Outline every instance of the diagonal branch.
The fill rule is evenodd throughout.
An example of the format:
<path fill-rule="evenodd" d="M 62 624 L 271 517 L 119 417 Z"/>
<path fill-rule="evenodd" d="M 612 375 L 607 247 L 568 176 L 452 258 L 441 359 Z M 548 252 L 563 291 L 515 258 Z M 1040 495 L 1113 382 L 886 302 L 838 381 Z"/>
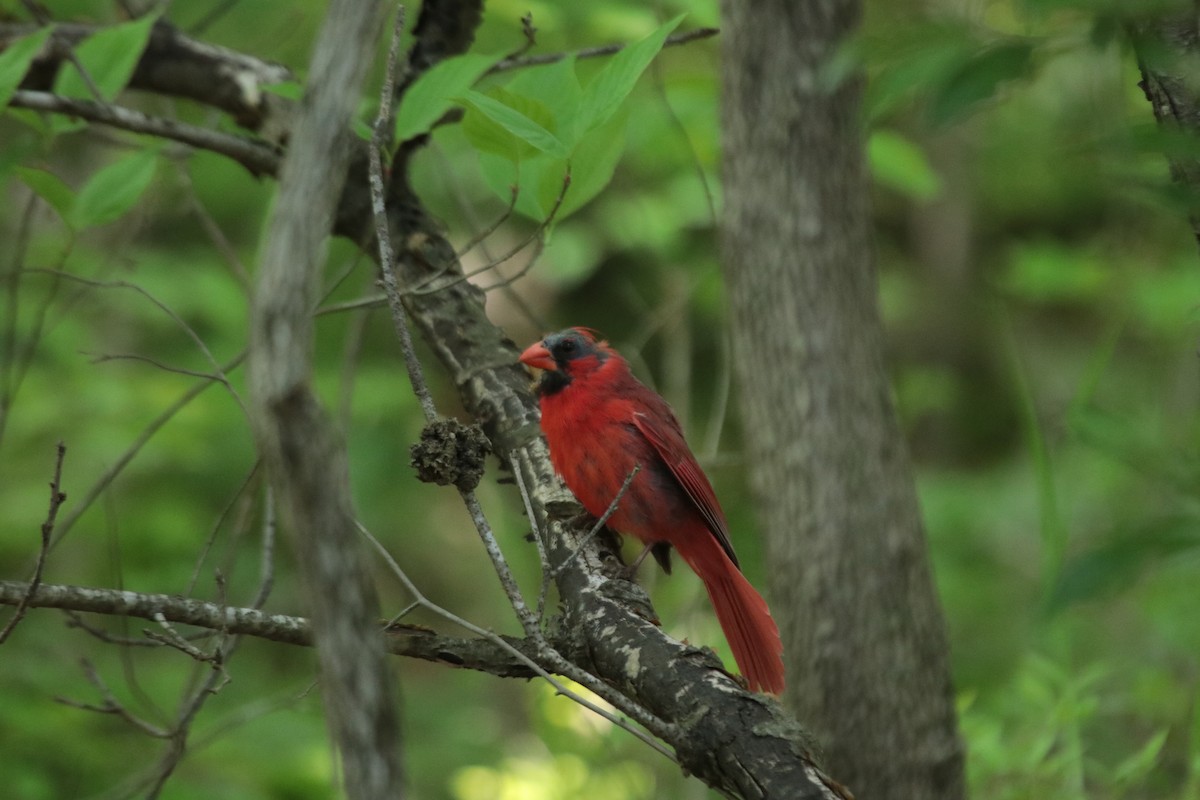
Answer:
<path fill-rule="evenodd" d="M 226 156 L 243 166 L 255 176 L 274 175 L 278 172 L 280 154 L 277 149 L 250 139 L 167 119 L 149 116 L 139 111 L 112 104 L 69 98 L 38 91 L 18 90 L 10 101 L 13 107 L 62 114 L 121 129 L 176 141 Z"/>

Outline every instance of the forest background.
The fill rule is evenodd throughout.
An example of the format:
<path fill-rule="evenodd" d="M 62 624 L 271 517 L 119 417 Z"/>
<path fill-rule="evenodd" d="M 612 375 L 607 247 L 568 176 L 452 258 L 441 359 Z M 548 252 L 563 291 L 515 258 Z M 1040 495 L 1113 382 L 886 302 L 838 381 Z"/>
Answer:
<path fill-rule="evenodd" d="M 830 71 L 861 65 L 869 75 L 866 115 L 883 308 L 894 391 L 914 460 L 935 575 L 947 623 L 973 797 L 1200 797 L 1200 620 L 1194 612 L 1200 551 L 1196 409 L 1198 252 L 1186 220 L 1189 199 L 1170 183 L 1166 157 L 1195 147 L 1157 130 L 1120 15 L 1105 3 L 1032 0 L 1020 2 L 869 3 L 864 31 Z M 181 320 L 224 365 L 247 340 L 246 273 L 253 268 L 275 185 L 218 155 L 132 147 L 118 135 L 64 130 L 50 140 L 33 113 L 0 117 L 0 270 L 4 275 L 3 391 L 12 401 L 0 430 L 0 578 L 24 580 L 35 555 L 59 441 L 66 443 L 60 525 L 74 530 L 46 563 L 46 581 L 211 595 L 217 570 L 231 595 L 256 585 L 254 444 L 232 393 L 213 386 L 171 416 L 126 465 L 122 456 L 196 380 L 161 367 L 209 372 L 213 368 Z M 665 49 L 643 78 L 612 134 L 613 180 L 586 206 L 563 209 L 545 243 L 482 275 L 490 316 L 520 344 L 569 323 L 600 329 L 673 404 L 722 499 L 750 578 L 762 586 L 763 562 L 742 469 L 715 233 L 720 194 L 717 37 Z M 544 687 L 408 660 L 399 663 L 408 771 L 416 797 L 702 797 L 709 791 L 638 741 Z M 355 506 L 366 527 L 397 551 L 428 597 L 482 627 L 516 633 L 506 602 L 455 493 L 414 481 L 407 455 L 422 426 L 385 311 L 359 308 L 319 317 L 317 387 L 347 433 Z M 153 721 L 199 678 L 197 668 L 177 651 L 120 649 L 34 610 L 0 652 L 0 768 L 13 797 L 125 797 L 157 762 L 157 744 L 123 720 L 54 701 L 102 703 L 91 669 L 129 706 Z M 247 640 L 228 684 L 207 704 L 165 797 L 323 797 L 328 791 L 331 765 L 310 650 Z M 524 14 L 538 27 L 536 54 L 639 40 L 680 12 L 683 31 L 720 25 L 714 4 L 573 3 L 490 2 L 473 51 L 500 56 L 522 47 Z M 302 76 L 325 4 L 173 4 L 167 18 L 213 42 L 288 65 Z M 461 125 L 442 126 L 414 164 L 418 190 L 463 246 L 507 206 Z M 641 572 L 671 634 L 725 649 L 700 585 L 690 576 Z M 478 492 L 524 586 L 540 580 L 519 497 L 490 470 Z M 331 307 L 373 292 L 373 268 L 350 243 L 333 240 L 326 273 Z M 516 213 L 467 258 L 480 266 L 526 241 L 537 227 Z M 120 15 L 110 2 L 55 2 L 55 20 L 112 24 Z M 299 614 L 304 605 L 283 547 L 269 608 Z M 381 563 L 376 565 L 385 609 L 402 609 L 410 599 Z M 154 111 L 234 129 L 208 112 L 158 100 Z M 455 407 L 456 388 L 430 368 L 439 408 Z M 143 622 L 100 622 L 113 635 L 139 637 Z M 366 96 L 376 97 L 385 38 Z"/>

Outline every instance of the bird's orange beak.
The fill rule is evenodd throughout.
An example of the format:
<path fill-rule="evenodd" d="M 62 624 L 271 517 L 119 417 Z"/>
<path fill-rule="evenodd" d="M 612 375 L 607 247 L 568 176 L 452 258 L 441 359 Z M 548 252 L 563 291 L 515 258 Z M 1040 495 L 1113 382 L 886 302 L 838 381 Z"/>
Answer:
<path fill-rule="evenodd" d="M 540 342 L 535 342 L 522 353 L 519 359 L 522 363 L 535 368 L 552 371 L 557 369 L 557 365 L 550 351 Z"/>

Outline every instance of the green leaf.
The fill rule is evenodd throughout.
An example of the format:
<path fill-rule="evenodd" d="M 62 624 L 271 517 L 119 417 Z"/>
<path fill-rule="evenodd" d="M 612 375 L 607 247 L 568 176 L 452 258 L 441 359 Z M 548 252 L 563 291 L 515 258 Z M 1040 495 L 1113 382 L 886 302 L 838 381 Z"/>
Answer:
<path fill-rule="evenodd" d="M 575 70 L 575 59 L 573 55 L 552 64 L 525 70 L 507 85 L 507 89 L 513 93 L 538 101 L 549 111 L 554 121 L 556 135 L 572 148 L 579 142 L 579 110 L 583 92 Z"/>
<path fill-rule="evenodd" d="M 564 143 L 537 121 L 513 106 L 474 91 L 469 91 L 463 95 L 463 100 L 474 109 L 487 117 L 509 133 L 540 151 L 562 158 L 569 156 L 569 150 Z M 526 99 L 530 105 L 537 102 Z"/>
<path fill-rule="evenodd" d="M 17 88 L 28 71 L 30 65 L 52 32 L 52 27 L 46 27 L 11 43 L 0 55 L 0 110 L 7 106 Z"/>
<path fill-rule="evenodd" d="M 1029 42 L 1014 41 L 992 46 L 973 56 L 956 71 L 936 93 L 929 110 L 930 120 L 935 124 L 947 124 L 965 116 L 979 103 L 995 95 L 1001 83 L 1027 76 L 1032 70 L 1033 47 Z"/>
<path fill-rule="evenodd" d="M 109 165 L 97 172 L 79 191 L 67 217 L 68 223 L 77 230 L 109 223 L 119 218 L 133 206 L 150 183 L 156 169 L 158 154 L 153 150 L 142 150 Z"/>
<path fill-rule="evenodd" d="M 624 150 L 627 113 L 618 113 L 606 123 L 584 135 L 575 149 L 570 160 L 571 184 L 554 221 L 559 222 L 584 206 L 596 196 L 610 183 L 617 164 Z M 552 204 L 561 187 L 553 186 L 549 200 Z"/>
<path fill-rule="evenodd" d="M 872 174 L 878 182 L 919 200 L 930 200 L 940 192 L 941 186 L 939 177 L 929 164 L 922 150 L 908 139 L 893 131 L 877 130 L 870 135 L 867 146 L 868 161 Z"/>
<path fill-rule="evenodd" d="M 137 20 L 98 31 L 74 48 L 76 56 L 91 78 L 105 101 L 111 101 L 127 84 L 148 42 L 152 27 L 158 18 L 158 14 L 149 14 Z M 76 67 L 65 60 L 55 84 L 55 93 L 66 96 L 94 100 L 94 96 Z"/>
<path fill-rule="evenodd" d="M 540 151 L 515 136 L 482 112 L 468 106 L 461 127 L 468 141 L 477 151 L 502 156 L 514 162 L 537 155 Z M 494 87 L 489 90 L 488 94 L 503 101 L 508 105 L 518 108 L 525 107 L 524 113 L 535 120 L 539 119 L 537 113 L 528 106 L 533 102 L 526 98 L 513 94 L 501 87 Z M 551 124 L 548 110 L 545 111 L 545 124 Z"/>
<path fill-rule="evenodd" d="M 289 100 L 298 101 L 302 98 L 304 90 L 303 84 L 297 81 L 284 81 L 277 83 L 260 85 L 262 90 Z"/>
<path fill-rule="evenodd" d="M 396 116 L 396 141 L 404 141 L 427 131 L 440 119 L 455 101 L 472 87 L 497 60 L 495 56 L 473 53 L 468 53 L 444 60 L 425 72 L 405 93 Z"/>
<path fill-rule="evenodd" d="M 511 188 L 516 185 L 518 193 L 515 210 L 527 217 L 540 222 L 548 216 L 549 208 L 542 208 L 539 198 L 543 177 L 553 161 L 564 166 L 562 160 L 543 155 L 518 161 L 510 159 L 503 155 L 484 151 L 479 154 L 480 167 L 486 182 L 493 191 L 507 203 L 511 197 Z M 561 182 L 562 171 L 558 173 Z"/>
<path fill-rule="evenodd" d="M 584 90 L 580 108 L 579 131 L 586 132 L 595 129 L 608 120 L 632 91 L 642 73 L 662 48 L 667 37 L 679 24 L 686 15 L 680 15 L 665 24 L 642 40 L 626 47 L 616 54 L 590 82 Z"/>
<path fill-rule="evenodd" d="M 1109 541 L 1074 557 L 1066 563 L 1049 597 L 1048 611 L 1056 613 L 1074 604 L 1111 596 L 1132 585 L 1145 570 L 1175 556 L 1200 553 L 1200 536 L 1196 535 L 1197 519 L 1190 514 L 1179 514 L 1132 529 L 1115 531 Z"/>
<path fill-rule="evenodd" d="M 25 184 L 56 211 L 62 219 L 67 219 L 75 200 L 75 195 L 71 188 L 55 175 L 49 171 L 22 167 L 18 167 L 15 172 Z"/>

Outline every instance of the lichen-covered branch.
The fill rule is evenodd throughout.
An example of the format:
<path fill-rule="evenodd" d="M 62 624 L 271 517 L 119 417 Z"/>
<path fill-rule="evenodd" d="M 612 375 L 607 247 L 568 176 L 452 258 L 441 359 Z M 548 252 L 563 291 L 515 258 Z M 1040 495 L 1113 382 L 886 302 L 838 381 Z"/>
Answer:
<path fill-rule="evenodd" d="M 45 608 L 154 620 L 159 616 L 172 623 L 188 625 L 223 633 L 243 635 L 280 643 L 303 646 L 313 646 L 312 625 L 306 618 L 280 614 L 271 614 L 251 608 L 225 606 L 206 601 L 172 595 L 42 583 L 29 595 L 28 608 Z M 390 654 L 415 658 L 509 678 L 532 678 L 536 675 L 529 666 L 509 651 L 485 639 L 449 637 L 420 627 L 397 624 L 383 629 L 385 648 Z M 0 581 L 0 605 L 17 606 L 29 591 L 30 585 L 24 582 Z M 521 638 L 502 637 L 513 649 L 532 657 L 534 649 Z"/>

